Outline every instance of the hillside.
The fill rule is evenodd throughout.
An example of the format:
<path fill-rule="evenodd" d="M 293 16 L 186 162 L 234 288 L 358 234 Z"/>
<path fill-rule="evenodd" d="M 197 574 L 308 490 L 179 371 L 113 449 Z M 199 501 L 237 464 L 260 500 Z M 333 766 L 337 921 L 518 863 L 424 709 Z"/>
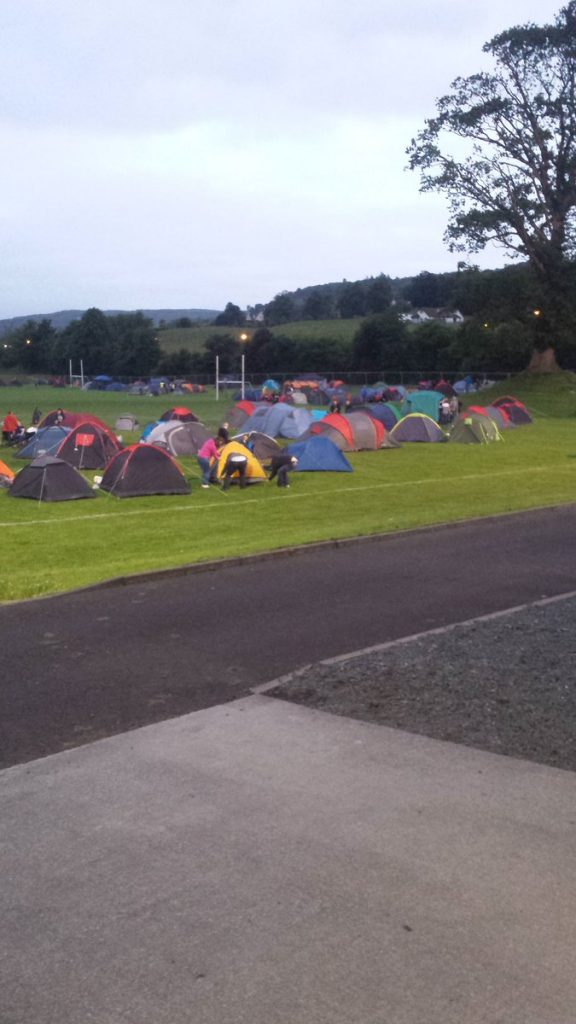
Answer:
<path fill-rule="evenodd" d="M 66 327 L 70 323 L 82 317 L 86 310 L 65 310 L 52 313 L 29 314 L 0 320 L 0 337 L 11 332 L 29 321 L 38 322 L 45 319 L 49 320 L 55 329 L 60 330 Z M 210 321 L 218 315 L 219 310 L 207 309 L 143 309 L 139 311 L 152 320 L 156 326 L 163 322 L 169 323 L 185 317 L 193 321 Z M 135 311 L 121 310 L 102 310 L 105 315 L 112 316 Z"/>

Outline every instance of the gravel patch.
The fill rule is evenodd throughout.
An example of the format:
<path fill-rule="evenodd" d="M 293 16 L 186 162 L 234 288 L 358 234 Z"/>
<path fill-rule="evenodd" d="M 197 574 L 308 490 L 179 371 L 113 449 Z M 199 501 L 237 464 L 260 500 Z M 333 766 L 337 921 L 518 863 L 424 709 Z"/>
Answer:
<path fill-rule="evenodd" d="M 576 598 L 571 597 L 468 624 L 457 625 L 446 632 L 430 634 L 347 659 L 310 666 L 267 691 L 268 695 L 341 715 L 569 770 L 576 771 Z"/>

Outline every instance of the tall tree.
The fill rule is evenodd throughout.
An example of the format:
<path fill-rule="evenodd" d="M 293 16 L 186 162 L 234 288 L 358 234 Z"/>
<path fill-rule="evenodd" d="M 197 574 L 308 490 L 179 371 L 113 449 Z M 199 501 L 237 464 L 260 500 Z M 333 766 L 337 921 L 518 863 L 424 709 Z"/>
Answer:
<path fill-rule="evenodd" d="M 366 318 L 357 330 L 352 343 L 352 364 L 354 369 L 379 372 L 389 369 L 405 369 L 407 357 L 406 340 L 406 326 L 395 313 L 388 312 Z"/>
<path fill-rule="evenodd" d="M 109 374 L 114 371 L 115 349 L 115 338 L 113 329 L 108 319 L 102 311 L 96 308 L 89 308 L 79 320 L 74 321 L 67 326 L 62 333 L 63 346 L 67 359 L 71 359 L 74 363 L 82 361 L 85 374 Z M 75 373 L 80 367 L 75 366 Z"/>
<path fill-rule="evenodd" d="M 240 307 L 231 302 L 228 302 L 224 311 L 217 316 L 214 321 L 214 325 L 225 326 L 241 326 L 245 324 L 246 318 Z"/>
<path fill-rule="evenodd" d="M 266 304 L 264 311 L 266 323 L 272 325 L 287 323 L 295 319 L 296 310 L 294 300 L 291 294 L 285 291 L 278 293 L 270 303 Z"/>
<path fill-rule="evenodd" d="M 531 321 L 541 327 L 533 333 L 535 346 L 541 353 L 556 347 L 576 315 L 570 282 L 572 260 L 576 255 L 576 0 L 560 10 L 553 25 L 528 25 L 514 27 L 494 37 L 482 49 L 494 59 L 494 70 L 455 80 L 451 92 L 437 102 L 437 117 L 430 119 L 408 149 L 411 168 L 421 171 L 421 190 L 443 193 L 449 200 L 450 218 L 445 237 L 451 251 L 480 251 L 492 240 L 510 255 L 528 259 L 537 281 L 542 303 L 541 317 Z M 471 145 L 466 156 L 452 156 L 445 148 L 454 137 Z M 553 360 L 539 358 L 534 367 L 553 366 Z"/>

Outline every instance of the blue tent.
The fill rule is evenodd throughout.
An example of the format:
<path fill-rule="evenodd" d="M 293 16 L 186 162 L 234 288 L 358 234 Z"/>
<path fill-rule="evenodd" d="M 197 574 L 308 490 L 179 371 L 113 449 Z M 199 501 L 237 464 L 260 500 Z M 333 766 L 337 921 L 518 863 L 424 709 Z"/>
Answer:
<path fill-rule="evenodd" d="M 267 404 L 257 407 L 249 418 L 241 426 L 242 432 L 258 431 L 266 434 L 271 437 L 281 436 L 287 438 L 296 438 L 305 432 L 313 421 L 313 415 L 304 407 L 295 407 L 282 402 L 271 406 Z"/>
<path fill-rule="evenodd" d="M 314 471 L 353 472 L 353 468 L 350 464 L 341 450 L 327 436 L 315 435 L 306 440 L 288 445 L 286 450 L 289 454 L 298 457 L 297 471 L 305 472 Z"/>
<path fill-rule="evenodd" d="M 157 426 L 164 421 L 156 420 L 145 425 L 140 440 L 143 442 L 145 442 L 150 434 Z"/>
<path fill-rule="evenodd" d="M 398 417 L 394 408 L 390 405 L 383 403 L 369 403 L 357 407 L 357 409 L 366 411 L 374 418 L 383 423 L 387 430 L 392 430 L 398 421 Z"/>
<path fill-rule="evenodd" d="M 55 455 L 58 449 L 70 432 L 70 428 L 59 425 L 54 425 L 41 428 L 39 428 L 33 437 L 14 456 L 19 459 L 32 459 L 44 455 Z"/>

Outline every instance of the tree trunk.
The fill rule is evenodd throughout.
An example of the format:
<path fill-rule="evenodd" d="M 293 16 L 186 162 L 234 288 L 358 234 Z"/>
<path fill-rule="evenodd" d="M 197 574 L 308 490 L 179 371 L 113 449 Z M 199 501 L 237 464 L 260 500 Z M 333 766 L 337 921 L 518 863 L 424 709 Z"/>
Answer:
<path fill-rule="evenodd" d="M 549 347 L 542 351 L 534 348 L 527 371 L 534 373 L 552 373 L 559 372 L 560 368 L 557 362 L 554 348 Z"/>

